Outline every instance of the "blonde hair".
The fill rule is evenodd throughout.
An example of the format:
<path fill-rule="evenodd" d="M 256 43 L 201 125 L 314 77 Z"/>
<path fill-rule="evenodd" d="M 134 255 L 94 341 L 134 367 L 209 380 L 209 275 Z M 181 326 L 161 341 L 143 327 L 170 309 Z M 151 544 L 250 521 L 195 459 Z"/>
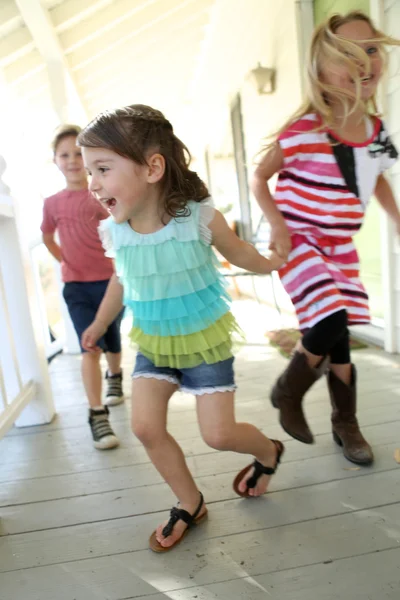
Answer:
<path fill-rule="evenodd" d="M 385 59 L 384 63 L 387 64 L 387 53 L 384 45 L 400 45 L 400 41 L 385 34 L 377 29 L 370 18 L 364 13 L 360 11 L 351 11 L 345 15 L 334 14 L 315 29 L 310 46 L 306 76 L 307 86 L 307 98 L 299 108 L 286 122 L 280 129 L 269 137 L 274 140 L 266 146 L 267 148 L 274 144 L 277 138 L 295 122 L 306 114 L 311 113 L 317 113 L 321 118 L 322 123 L 316 130 L 326 127 L 331 128 L 334 124 L 333 113 L 328 100 L 328 96 L 334 96 L 343 106 L 343 122 L 359 107 L 362 106 L 366 114 L 378 115 L 378 111 L 375 93 L 368 101 L 363 101 L 361 96 L 362 86 L 360 74 L 360 67 L 368 73 L 370 69 L 370 58 L 358 44 L 341 36 L 336 33 L 340 27 L 354 21 L 363 21 L 369 25 L 373 33 L 373 38 L 362 41 L 379 44 L 378 50 Z M 326 61 L 340 63 L 348 68 L 349 73 L 355 84 L 356 94 L 344 89 L 324 83 L 321 79 L 321 65 Z"/>

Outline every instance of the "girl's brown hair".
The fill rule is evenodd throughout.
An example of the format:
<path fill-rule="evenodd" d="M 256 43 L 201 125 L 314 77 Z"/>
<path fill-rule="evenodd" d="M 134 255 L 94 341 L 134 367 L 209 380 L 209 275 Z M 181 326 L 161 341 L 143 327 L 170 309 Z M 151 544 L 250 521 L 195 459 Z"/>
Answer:
<path fill-rule="evenodd" d="M 165 158 L 165 172 L 161 182 L 165 212 L 172 217 L 187 216 L 190 212 L 187 206 L 189 199 L 199 202 L 210 196 L 205 184 L 195 172 L 189 169 L 191 158 L 190 152 L 180 139 L 175 136 L 172 125 L 161 112 L 146 105 L 136 104 L 121 108 L 101 113 L 82 130 L 78 137 L 78 145 L 83 147 L 102 148 L 108 149 L 141 165 L 146 165 L 149 153 L 159 153 Z"/>
<path fill-rule="evenodd" d="M 356 21 L 361 21 L 366 23 L 371 27 L 373 38 L 363 41 L 377 44 L 380 53 L 387 59 L 385 45 L 400 45 L 400 41 L 385 34 L 376 28 L 370 18 L 364 13 L 360 11 L 351 11 L 345 15 L 334 14 L 315 29 L 312 39 L 308 59 L 306 76 L 307 90 L 307 98 L 300 107 L 270 139 L 275 139 L 268 147 L 274 143 L 277 137 L 300 118 L 309 113 L 318 113 L 322 121 L 322 127 L 331 128 L 334 124 L 333 114 L 328 99 L 329 95 L 334 96 L 341 102 L 343 109 L 344 121 L 358 106 L 363 105 L 366 114 L 378 114 L 378 109 L 375 95 L 365 103 L 361 98 L 362 84 L 360 70 L 369 71 L 370 59 L 364 50 L 356 43 L 337 34 L 338 29 L 343 25 Z M 321 80 L 322 65 L 326 61 L 346 65 L 355 85 L 355 95 L 348 91 L 337 87 L 328 85 Z"/>

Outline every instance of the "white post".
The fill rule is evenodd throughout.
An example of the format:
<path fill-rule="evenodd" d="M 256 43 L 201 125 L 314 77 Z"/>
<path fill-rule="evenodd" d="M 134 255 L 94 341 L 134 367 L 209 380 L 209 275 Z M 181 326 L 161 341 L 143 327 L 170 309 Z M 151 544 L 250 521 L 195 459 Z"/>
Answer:
<path fill-rule="evenodd" d="M 305 91 L 305 87 L 306 63 L 308 51 L 312 36 L 314 27 L 314 0 L 295 0 L 296 14 L 297 39 L 298 51 L 298 66 L 301 76 L 302 95 L 304 95 Z"/>
<path fill-rule="evenodd" d="M 380 218 L 381 246 L 382 270 L 382 284 L 384 303 L 384 349 L 388 352 L 393 353 L 398 351 L 395 333 L 396 314 L 395 293 L 394 285 L 395 277 L 395 259 L 393 243 L 394 239 L 394 234 L 393 227 L 386 213 L 382 211 Z M 385 21 L 384 4 L 383 0 L 370 0 L 370 13 L 374 23 L 378 29 L 385 31 L 387 29 Z M 378 100 L 385 116 L 388 117 L 388 75 L 386 75 L 380 87 Z M 389 121 L 389 130 L 390 128 L 390 118 Z"/>
<path fill-rule="evenodd" d="M 2 297 L 0 307 L 1 314 L 0 325 L 0 337 L 2 341 L 0 345 L 0 363 L 5 366 L 13 364 L 13 369 L 2 369 L 3 385 L 3 393 L 7 395 L 3 400 L 6 409 L 0 414 L 0 436 L 14 423 L 18 426 L 29 426 L 50 423 L 55 413 L 45 353 L 45 346 L 36 296 L 31 274 L 25 267 L 18 233 L 13 202 L 8 193 L 8 189 L 1 179 L 6 167 L 4 159 L 0 155 L 0 260 Z"/>

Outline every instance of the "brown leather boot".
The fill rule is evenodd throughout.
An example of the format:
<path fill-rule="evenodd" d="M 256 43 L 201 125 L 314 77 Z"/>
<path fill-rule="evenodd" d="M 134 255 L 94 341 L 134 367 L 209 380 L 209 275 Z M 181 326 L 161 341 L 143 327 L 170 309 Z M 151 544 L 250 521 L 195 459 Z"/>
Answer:
<path fill-rule="evenodd" d="M 280 423 L 282 427 L 290 436 L 299 441 L 308 444 L 314 443 L 314 437 L 307 423 L 303 412 L 302 405 L 303 396 L 319 377 L 322 375 L 325 362 L 318 368 L 311 368 L 308 364 L 305 354 L 296 351 L 290 361 L 289 365 L 275 383 L 271 393 L 271 401 L 274 407 L 280 410 Z"/>
<path fill-rule="evenodd" d="M 374 458 L 372 450 L 360 431 L 356 415 L 356 369 L 352 364 L 351 384 L 347 385 L 343 382 L 330 370 L 327 378 L 331 402 L 333 411 L 331 416 L 332 424 L 333 437 L 336 443 L 343 447 L 344 456 L 349 460 L 357 464 L 364 465 L 369 465 L 373 462 Z"/>

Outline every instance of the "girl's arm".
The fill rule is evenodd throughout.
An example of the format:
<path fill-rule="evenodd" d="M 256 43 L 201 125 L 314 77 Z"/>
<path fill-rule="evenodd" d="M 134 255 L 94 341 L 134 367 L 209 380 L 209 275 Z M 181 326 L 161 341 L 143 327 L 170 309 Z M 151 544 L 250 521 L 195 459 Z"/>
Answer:
<path fill-rule="evenodd" d="M 95 320 L 104 323 L 107 328 L 115 319 L 123 308 L 123 288 L 116 274 L 114 273 L 110 280 L 105 294 L 97 312 Z"/>
<path fill-rule="evenodd" d="M 375 189 L 375 196 L 382 207 L 395 224 L 398 233 L 400 234 L 400 212 L 398 208 L 390 185 L 383 175 L 379 175 Z"/>
<path fill-rule="evenodd" d="M 57 243 L 54 238 L 54 233 L 45 233 L 42 235 L 42 239 L 44 244 L 52 255 L 58 262 L 62 262 L 62 253 L 61 248 Z"/>
<path fill-rule="evenodd" d="M 230 228 L 222 214 L 216 210 L 213 218 L 208 226 L 212 234 L 212 243 L 217 249 L 230 263 L 246 270 L 261 274 L 267 274 L 283 265 L 285 261 L 273 251 L 271 253 L 271 258 L 265 258 L 250 244 L 240 239 Z"/>
<path fill-rule="evenodd" d="M 271 177 L 282 169 L 283 165 L 283 154 L 280 146 L 277 142 L 267 153 L 257 167 L 252 178 L 251 187 L 253 193 L 263 213 L 270 224 L 271 228 L 271 238 L 270 249 L 276 251 L 282 258 L 286 260 L 291 249 L 291 240 L 289 232 L 284 219 L 275 202 L 271 194 L 268 186 L 268 182 Z"/>
<path fill-rule="evenodd" d="M 104 334 L 123 308 L 123 287 L 120 283 L 115 273 L 110 280 L 105 294 L 96 315 L 95 319 L 89 327 L 83 332 L 81 342 L 84 349 L 90 352 L 94 352 L 98 351 L 97 342 Z"/>

